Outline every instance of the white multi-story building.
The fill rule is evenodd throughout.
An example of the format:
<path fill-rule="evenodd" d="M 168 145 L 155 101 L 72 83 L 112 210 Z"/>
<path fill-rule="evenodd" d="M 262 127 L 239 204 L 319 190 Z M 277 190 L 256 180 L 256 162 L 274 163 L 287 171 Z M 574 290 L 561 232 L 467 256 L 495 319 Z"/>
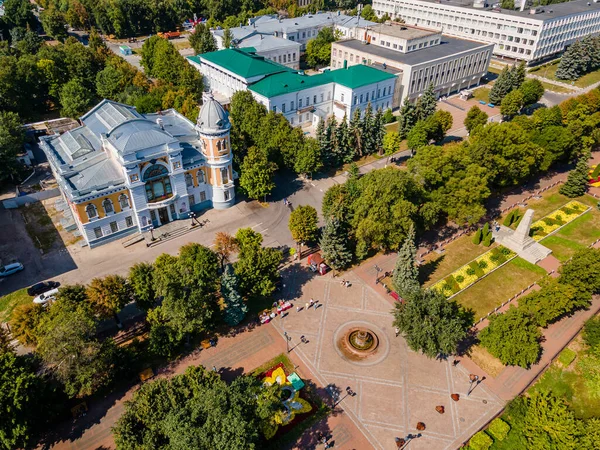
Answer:
<path fill-rule="evenodd" d="M 356 65 L 365 65 L 379 67 L 389 70 L 394 70 L 399 80 L 397 93 L 394 97 L 393 108 L 399 107 L 406 98 L 412 101 L 416 100 L 432 82 L 437 95 L 446 95 L 478 85 L 481 79 L 487 72 L 494 45 L 463 39 L 458 39 L 442 35 L 440 31 L 389 22 L 364 29 L 361 39 L 352 39 L 337 41 L 332 44 L 331 63 L 332 69 Z"/>
<path fill-rule="evenodd" d="M 205 82 L 210 89 L 225 97 L 230 97 L 238 90 L 249 90 L 257 100 L 270 110 L 282 113 L 292 125 L 314 124 L 320 119 L 334 114 L 339 120 L 345 117 L 349 120 L 356 109 L 363 111 L 369 103 L 375 108 L 387 109 L 392 107 L 394 97 L 397 93 L 396 73 L 362 65 L 334 70 L 328 70 L 312 76 L 305 75 L 302 71 L 295 71 L 266 59 L 246 50 L 231 48 L 187 58 L 187 60 L 203 74 Z"/>
<path fill-rule="evenodd" d="M 234 205 L 235 200 L 234 177 L 238 175 L 232 169 L 232 155 L 229 137 L 230 125 L 227 112 L 207 93 L 196 124 L 173 110 L 144 115 L 137 112 L 134 107 L 104 100 L 81 118 L 82 126 L 59 135 L 42 137 L 39 143 L 49 159 L 50 166 L 82 236 L 91 248 L 138 231 L 146 231 L 174 220 L 188 218 L 191 211 L 209 207 L 221 209 Z"/>
<path fill-rule="evenodd" d="M 494 44 L 494 54 L 501 57 L 525 61 L 530 64 L 549 59 L 558 55 L 569 45 L 581 37 L 600 33 L 600 3 L 596 0 L 576 0 L 568 2 L 518 10 L 501 9 L 496 1 L 480 0 L 373 0 L 373 8 L 380 17 L 387 14 L 393 19 L 400 18 L 407 24 L 435 28 L 447 35 L 476 40 Z M 514 3 L 525 5 L 525 0 Z"/>
<path fill-rule="evenodd" d="M 320 30 L 327 27 L 333 28 L 343 37 L 353 37 L 357 36 L 361 27 L 376 25 L 375 23 L 356 16 L 349 16 L 336 12 L 318 12 L 314 14 L 310 13 L 299 17 L 284 19 L 274 15 L 265 15 L 249 19 L 248 24 L 230 29 L 233 37 L 233 42 L 236 47 L 245 47 L 252 46 L 243 41 L 254 35 L 268 35 L 299 43 L 303 52 L 306 48 L 308 41 L 315 38 Z M 211 31 L 217 42 L 219 49 L 223 48 L 223 29 L 216 29 Z"/>

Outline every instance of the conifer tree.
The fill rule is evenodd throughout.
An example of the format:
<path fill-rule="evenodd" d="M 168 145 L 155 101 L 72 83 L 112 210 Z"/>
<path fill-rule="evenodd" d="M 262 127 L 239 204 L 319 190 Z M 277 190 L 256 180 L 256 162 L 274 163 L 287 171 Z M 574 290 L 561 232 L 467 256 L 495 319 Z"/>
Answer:
<path fill-rule="evenodd" d="M 354 112 L 352 118 L 350 122 L 349 131 L 349 141 L 351 146 L 355 151 L 358 156 L 363 156 L 363 143 L 362 128 L 361 113 L 358 107 Z"/>
<path fill-rule="evenodd" d="M 336 167 L 337 165 L 336 144 L 335 146 L 336 136 L 336 124 L 335 117 L 332 117 L 328 122 L 324 131 L 323 144 L 321 148 L 321 152 L 323 156 L 325 166 L 332 167 Z"/>
<path fill-rule="evenodd" d="M 383 154 L 383 141 L 386 134 L 384 116 L 384 114 L 381 108 L 379 108 L 376 113 L 374 119 L 373 134 L 374 136 L 375 148 L 378 154 Z"/>
<path fill-rule="evenodd" d="M 228 264 L 221 278 L 221 294 L 223 298 L 225 306 L 224 312 L 224 320 L 229 326 L 234 326 L 240 323 L 244 318 L 248 310 L 248 308 L 238 291 L 239 283 L 238 278 L 230 264 Z"/>
<path fill-rule="evenodd" d="M 401 139 L 405 139 L 410 131 L 417 121 L 417 115 L 416 106 L 412 103 L 406 98 L 400 110 L 400 114 L 398 120 L 398 132 Z"/>
<path fill-rule="evenodd" d="M 398 253 L 398 257 L 393 275 L 393 284 L 396 291 L 401 297 L 406 298 L 419 289 L 420 285 L 418 279 L 418 268 L 415 263 L 416 259 L 415 230 L 412 224 L 408 233 Z"/>
<path fill-rule="evenodd" d="M 489 95 L 489 99 L 492 104 L 499 105 L 504 97 L 512 90 L 512 77 L 511 72 L 506 65 L 496 80 L 494 85 L 491 89 Z"/>
<path fill-rule="evenodd" d="M 514 90 L 519 89 L 525 80 L 526 76 L 526 70 L 524 61 L 523 61 L 517 65 L 514 65 L 510 70 L 511 87 L 511 91 Z"/>
<path fill-rule="evenodd" d="M 589 169 L 588 164 L 589 154 L 585 154 L 581 157 L 580 157 L 574 170 L 570 172 L 567 180 L 561 187 L 559 191 L 562 195 L 572 198 L 581 196 L 585 194 L 589 180 L 588 175 Z"/>
<path fill-rule="evenodd" d="M 580 41 L 575 41 L 564 53 L 561 59 L 555 74 L 557 78 L 565 80 L 574 80 L 580 77 L 587 69 L 587 65 L 589 58 L 586 54 L 584 47 Z"/>
<path fill-rule="evenodd" d="M 371 103 L 368 104 L 365 110 L 361 124 L 361 134 L 363 138 L 363 152 L 366 154 L 372 154 L 375 150 L 375 143 L 373 137 L 374 118 Z"/>
<path fill-rule="evenodd" d="M 341 121 L 336 130 L 336 141 L 338 148 L 338 152 L 342 163 L 350 163 L 353 159 L 355 154 L 355 150 L 351 144 L 350 137 L 350 132 L 346 117 L 345 115 L 342 121 Z"/>
<path fill-rule="evenodd" d="M 323 147 L 323 141 L 325 134 L 325 124 L 324 120 L 320 117 L 316 130 L 316 138 L 321 148 Z"/>
<path fill-rule="evenodd" d="M 418 100 L 416 108 L 418 120 L 425 120 L 434 114 L 436 110 L 436 98 L 433 83 L 430 83 L 426 90 Z"/>
<path fill-rule="evenodd" d="M 333 270 L 340 270 L 346 268 L 352 261 L 353 255 L 349 246 L 348 231 L 337 219 L 331 218 L 326 221 L 319 244 L 323 258 Z"/>

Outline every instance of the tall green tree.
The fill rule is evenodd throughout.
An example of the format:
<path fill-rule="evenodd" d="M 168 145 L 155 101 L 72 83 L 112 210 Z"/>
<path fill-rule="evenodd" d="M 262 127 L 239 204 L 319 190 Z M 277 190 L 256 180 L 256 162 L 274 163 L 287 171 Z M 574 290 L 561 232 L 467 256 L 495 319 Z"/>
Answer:
<path fill-rule="evenodd" d="M 505 66 L 500 74 L 496 80 L 489 93 L 489 99 L 492 104 L 499 105 L 504 97 L 511 91 L 513 87 L 512 82 L 511 76 L 511 72 L 508 66 Z"/>
<path fill-rule="evenodd" d="M 103 278 L 93 278 L 87 289 L 87 296 L 92 307 L 99 316 L 107 318 L 113 316 L 118 325 L 121 326 L 120 320 L 117 314 L 120 310 L 132 300 L 132 291 L 131 286 L 124 277 L 117 275 L 110 275 Z"/>
<path fill-rule="evenodd" d="M 418 115 L 416 105 L 411 103 L 407 97 L 400 109 L 398 121 L 398 128 L 400 136 L 402 139 L 406 138 L 410 130 L 411 130 L 418 120 Z"/>
<path fill-rule="evenodd" d="M 130 268 L 128 278 L 132 291 L 133 297 L 140 308 L 147 311 L 149 309 L 155 306 L 157 297 L 154 287 L 154 266 L 149 263 L 142 262 L 134 265 Z"/>
<path fill-rule="evenodd" d="M 416 236 L 414 226 L 411 226 L 399 250 L 393 275 L 393 282 L 394 288 L 402 298 L 409 298 L 415 291 L 419 290 L 420 286 L 418 278 L 419 274 L 416 264 L 416 255 L 417 251 L 415 243 Z"/>
<path fill-rule="evenodd" d="M 76 118 L 84 114 L 92 106 L 94 99 L 94 94 L 77 79 L 73 79 L 63 86 L 60 92 L 60 103 L 62 107 L 61 112 L 64 116 Z"/>
<path fill-rule="evenodd" d="M 398 328 L 405 338 L 410 348 L 415 351 L 420 351 L 431 358 L 441 355 L 449 355 L 455 353 L 460 342 L 467 337 L 469 327 L 472 325 L 472 318 L 455 302 L 447 299 L 439 292 L 435 290 L 420 290 L 412 291 L 411 296 L 404 302 L 396 302 L 394 314 L 394 326 Z"/>
<path fill-rule="evenodd" d="M 223 47 L 225 48 L 229 48 L 232 46 L 233 42 L 233 34 L 230 29 L 231 28 L 227 27 L 224 29 L 223 38 Z"/>
<path fill-rule="evenodd" d="M 484 112 L 476 105 L 470 108 L 464 121 L 464 124 L 467 130 L 471 134 L 478 126 L 483 126 L 487 123 L 488 119 L 488 115 Z"/>
<path fill-rule="evenodd" d="M 19 172 L 21 165 L 15 157 L 24 151 L 25 135 L 20 118 L 15 112 L 0 111 L 0 182 L 9 179 L 13 179 Z"/>
<path fill-rule="evenodd" d="M 349 245 L 348 232 L 347 228 L 336 218 L 327 220 L 319 243 L 320 250 L 323 258 L 333 270 L 342 270 L 350 265 L 354 256 Z"/>
<path fill-rule="evenodd" d="M 318 32 L 316 38 L 310 40 L 306 46 L 306 60 L 309 65 L 314 68 L 318 66 L 325 65 L 329 63 L 331 56 L 331 43 L 337 40 L 333 27 L 325 27 Z"/>
<path fill-rule="evenodd" d="M 417 102 L 416 109 L 416 115 L 418 118 L 418 120 L 426 120 L 435 113 L 436 109 L 437 102 L 433 83 L 430 83 L 424 92 L 419 98 Z"/>
<path fill-rule="evenodd" d="M 383 149 L 385 155 L 390 156 L 399 151 L 402 140 L 401 139 L 399 133 L 393 131 L 386 134 L 383 140 Z"/>
<path fill-rule="evenodd" d="M 559 192 L 564 195 L 570 198 L 580 197 L 586 193 L 589 182 L 589 166 L 588 164 L 589 154 L 586 154 L 578 159 L 575 169 L 570 172 L 566 182 L 560 187 Z"/>
<path fill-rule="evenodd" d="M 528 79 L 522 83 L 519 89 L 523 95 L 523 102 L 525 106 L 534 104 L 538 102 L 544 94 L 545 90 L 542 84 L 539 80 L 535 79 Z"/>
<path fill-rule="evenodd" d="M 515 116 L 520 112 L 524 105 L 524 100 L 523 93 L 519 90 L 513 90 L 506 95 L 502 100 L 500 110 L 502 115 L 510 119 Z"/>
<path fill-rule="evenodd" d="M 66 29 L 66 22 L 63 13 L 53 7 L 44 11 L 40 15 L 40 19 L 45 32 L 50 36 L 62 42 L 69 36 Z"/>
<path fill-rule="evenodd" d="M 323 163 L 321 151 L 319 144 L 317 140 L 309 137 L 305 139 L 299 150 L 295 155 L 295 159 L 293 168 L 296 173 L 309 176 L 314 173 L 319 171 L 323 168 Z"/>
<path fill-rule="evenodd" d="M 257 199 L 263 198 L 266 202 L 266 196 L 269 195 L 275 186 L 273 176 L 277 168 L 276 164 L 269 161 L 266 152 L 257 147 L 252 147 L 248 149 L 248 153 L 245 157 L 241 166 L 240 186 L 250 198 Z"/>
<path fill-rule="evenodd" d="M 297 242 L 301 249 L 302 245 L 316 240 L 318 233 L 318 217 L 316 209 L 309 205 L 301 205 L 296 208 L 290 215 L 288 227 L 295 242 Z"/>
<path fill-rule="evenodd" d="M 538 361 L 541 351 L 540 342 L 541 333 L 536 322 L 524 309 L 511 307 L 507 312 L 491 316 L 489 325 L 479 333 L 480 344 L 505 365 L 515 365 L 526 368 Z"/>
<path fill-rule="evenodd" d="M 203 24 L 197 24 L 193 32 L 189 36 L 189 42 L 193 49 L 196 54 L 201 54 L 209 52 L 217 51 L 217 45 L 214 37 L 207 26 Z M 228 46 L 224 47 L 228 49 Z"/>
<path fill-rule="evenodd" d="M 221 278 L 221 294 L 223 298 L 225 307 L 223 311 L 224 319 L 227 324 L 231 326 L 234 326 L 240 323 L 244 318 L 248 312 L 248 308 L 238 291 L 239 287 L 239 283 L 238 278 L 231 265 L 227 265 Z"/>
<path fill-rule="evenodd" d="M 349 127 L 348 122 L 345 115 L 344 117 L 338 126 L 335 133 L 336 137 L 336 142 L 338 149 L 338 153 L 342 163 L 350 163 L 354 158 L 355 154 L 355 150 L 352 146 Z"/>

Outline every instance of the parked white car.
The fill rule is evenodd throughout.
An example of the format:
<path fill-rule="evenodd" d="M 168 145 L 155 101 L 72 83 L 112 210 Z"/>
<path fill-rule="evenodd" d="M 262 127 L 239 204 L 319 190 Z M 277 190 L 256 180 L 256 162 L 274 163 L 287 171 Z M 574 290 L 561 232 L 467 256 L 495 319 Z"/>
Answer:
<path fill-rule="evenodd" d="M 24 266 L 20 263 L 16 262 L 0 267 L 0 276 L 7 276 L 23 270 Z"/>
<path fill-rule="evenodd" d="M 34 298 L 33 302 L 39 304 L 44 304 L 48 302 L 48 301 L 55 300 L 57 292 L 60 291 L 56 288 L 48 291 Z"/>

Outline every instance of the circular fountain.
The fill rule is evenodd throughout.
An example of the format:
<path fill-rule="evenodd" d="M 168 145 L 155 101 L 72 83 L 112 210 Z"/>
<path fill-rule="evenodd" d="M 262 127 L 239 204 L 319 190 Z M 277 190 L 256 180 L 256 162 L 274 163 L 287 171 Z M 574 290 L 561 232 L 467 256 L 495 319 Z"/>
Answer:
<path fill-rule="evenodd" d="M 379 339 L 376 333 L 370 329 L 365 327 L 352 327 L 345 332 L 338 343 L 338 347 L 346 357 L 352 360 L 361 360 L 375 353 L 379 346 Z"/>

